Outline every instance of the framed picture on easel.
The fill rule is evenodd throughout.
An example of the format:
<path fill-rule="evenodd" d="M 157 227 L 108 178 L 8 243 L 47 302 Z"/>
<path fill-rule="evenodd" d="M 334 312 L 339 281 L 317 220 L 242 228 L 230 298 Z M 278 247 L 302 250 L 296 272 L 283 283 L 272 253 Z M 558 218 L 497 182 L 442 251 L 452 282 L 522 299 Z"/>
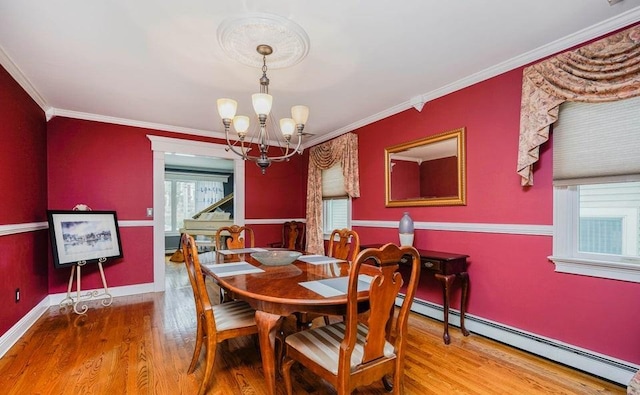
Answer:
<path fill-rule="evenodd" d="M 60 210 L 50 210 L 47 213 L 55 268 L 69 267 L 79 262 L 88 263 L 103 261 L 109 258 L 123 258 L 117 218 L 115 211 L 82 211 Z"/>

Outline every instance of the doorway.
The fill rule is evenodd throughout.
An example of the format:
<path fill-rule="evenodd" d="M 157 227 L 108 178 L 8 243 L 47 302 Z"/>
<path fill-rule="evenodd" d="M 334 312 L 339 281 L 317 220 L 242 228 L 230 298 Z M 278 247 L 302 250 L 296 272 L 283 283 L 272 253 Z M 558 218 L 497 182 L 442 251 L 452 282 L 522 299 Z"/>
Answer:
<path fill-rule="evenodd" d="M 233 173 L 234 209 L 233 216 L 235 224 L 244 225 L 245 217 L 244 207 L 245 183 L 244 161 L 236 155 L 225 150 L 226 145 L 148 135 L 153 155 L 153 250 L 154 292 L 161 292 L 165 291 L 165 220 L 164 215 L 165 195 L 165 179 L 166 153 L 233 160 Z"/>

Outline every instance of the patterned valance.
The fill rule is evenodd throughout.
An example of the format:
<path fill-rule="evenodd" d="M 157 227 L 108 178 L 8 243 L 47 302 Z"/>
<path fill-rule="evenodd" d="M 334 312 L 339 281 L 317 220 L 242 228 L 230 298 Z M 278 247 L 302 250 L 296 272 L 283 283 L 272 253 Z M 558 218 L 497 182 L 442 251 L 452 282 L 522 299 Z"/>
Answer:
<path fill-rule="evenodd" d="M 563 53 L 528 67 L 524 69 L 521 106 L 519 147 L 517 172 L 521 177 L 522 186 L 533 185 L 533 164 L 539 160 L 539 146 L 549 139 L 549 126 L 557 120 L 560 104 L 566 101 L 588 102 L 593 103 L 620 100 L 640 95 L 640 24 L 574 50 Z"/>
<path fill-rule="evenodd" d="M 352 133 L 348 133 L 335 139 L 311 148 L 309 155 L 306 216 L 307 224 L 307 251 L 318 254 L 324 254 L 324 243 L 322 231 L 322 170 L 327 170 L 339 162 L 342 167 L 346 192 L 351 198 L 360 197 L 359 182 L 358 157 L 358 136 Z"/>

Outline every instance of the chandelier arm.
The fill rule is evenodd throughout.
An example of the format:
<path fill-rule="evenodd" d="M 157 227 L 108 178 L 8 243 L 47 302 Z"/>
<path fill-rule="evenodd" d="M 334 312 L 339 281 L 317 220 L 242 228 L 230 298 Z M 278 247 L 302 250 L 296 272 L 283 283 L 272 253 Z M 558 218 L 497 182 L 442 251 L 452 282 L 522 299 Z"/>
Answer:
<path fill-rule="evenodd" d="M 237 140 L 232 144 L 229 137 L 229 126 L 223 121 L 225 128 L 225 136 L 227 143 L 227 151 L 229 149 L 237 155 L 241 157 L 245 160 L 254 160 L 259 157 L 248 156 L 246 148 L 244 145 L 244 140 Z M 240 151 L 235 148 L 235 144 L 240 142 L 241 146 Z"/>
<path fill-rule="evenodd" d="M 298 151 L 301 145 L 302 137 L 302 133 L 298 134 L 298 141 L 295 148 L 290 152 L 289 153 L 290 146 L 291 145 L 287 144 L 286 150 L 284 155 L 279 156 L 275 157 L 270 157 L 268 158 L 272 161 L 277 162 L 283 161 L 290 158 L 295 155 Z"/>
<path fill-rule="evenodd" d="M 228 141 L 228 145 L 227 149 L 229 149 L 236 154 L 242 158 L 242 159 L 247 160 L 255 161 L 259 159 L 261 157 L 257 156 L 248 155 L 246 152 L 248 152 L 247 147 L 244 146 L 244 142 L 240 140 L 241 147 L 241 151 L 236 150 L 235 145 L 233 145 L 227 140 Z"/>

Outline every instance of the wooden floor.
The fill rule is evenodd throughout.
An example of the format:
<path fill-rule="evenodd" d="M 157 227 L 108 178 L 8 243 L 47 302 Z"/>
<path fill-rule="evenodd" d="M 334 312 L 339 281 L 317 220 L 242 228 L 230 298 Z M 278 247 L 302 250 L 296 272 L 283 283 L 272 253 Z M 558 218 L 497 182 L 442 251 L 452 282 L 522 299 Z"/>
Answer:
<path fill-rule="evenodd" d="M 194 346 L 195 321 L 192 293 L 182 264 L 167 263 L 167 291 L 162 293 L 115 298 L 111 307 L 101 307 L 98 302 L 92 302 L 85 317 L 52 306 L 0 361 L 0 394 L 102 394 L 113 395 L 136 394 L 196 394 L 202 374 L 202 364 L 190 375 L 186 374 Z M 453 327 L 451 345 L 442 344 L 442 326 L 440 322 L 416 315 L 411 317 L 405 376 L 406 394 L 625 394 L 625 388 L 511 348 L 473 334 L 466 339 Z M 209 394 L 265 394 L 265 389 L 257 343 L 253 337 L 230 341 L 218 349 L 214 379 Z M 335 394 L 334 390 L 307 371 L 293 367 L 296 394 Z M 381 384 L 377 383 L 369 387 L 358 389 L 358 394 L 386 394 Z M 284 388 L 278 388 L 279 394 L 285 394 Z"/>

